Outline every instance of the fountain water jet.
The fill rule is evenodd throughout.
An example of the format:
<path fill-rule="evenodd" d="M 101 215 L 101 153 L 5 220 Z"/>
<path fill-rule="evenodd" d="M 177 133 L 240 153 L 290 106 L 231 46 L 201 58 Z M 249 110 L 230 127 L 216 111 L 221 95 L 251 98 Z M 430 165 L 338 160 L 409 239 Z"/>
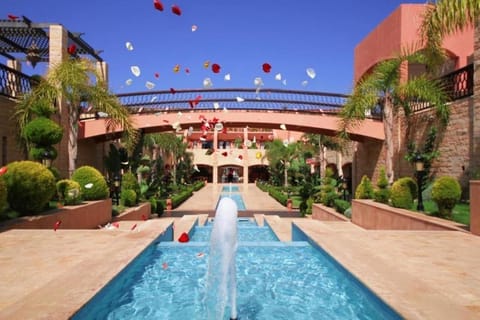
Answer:
<path fill-rule="evenodd" d="M 236 296 L 236 269 L 237 233 L 237 221 L 238 211 L 237 206 L 234 200 L 228 197 L 223 197 L 219 202 L 217 208 L 211 235 L 206 288 L 206 306 L 208 319 L 224 319 L 225 310 L 230 306 L 231 319 L 237 319 Z"/>

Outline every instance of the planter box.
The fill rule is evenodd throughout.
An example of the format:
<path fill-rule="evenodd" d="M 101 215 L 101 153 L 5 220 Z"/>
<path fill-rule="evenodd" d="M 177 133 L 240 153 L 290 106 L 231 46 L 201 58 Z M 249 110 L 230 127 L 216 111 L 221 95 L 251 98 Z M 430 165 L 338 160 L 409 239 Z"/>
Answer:
<path fill-rule="evenodd" d="M 442 230 L 461 231 L 466 232 L 463 225 L 443 219 L 432 217 L 419 213 L 404 209 L 396 208 L 370 200 L 352 200 L 352 222 L 366 229 L 385 230 Z"/>
<path fill-rule="evenodd" d="M 339 213 L 334 209 L 317 203 L 313 203 L 315 204 L 312 204 L 312 218 L 317 220 L 326 221 L 350 221 L 350 219 L 343 215 Z"/>
<path fill-rule="evenodd" d="M 470 188 L 470 193 L 469 197 L 470 201 L 470 231 L 476 235 L 480 235 L 480 180 L 473 180 L 469 182 Z"/>
<path fill-rule="evenodd" d="M 79 205 L 73 206 L 66 206 L 52 211 L 52 213 L 42 215 L 21 217 L 17 219 L 8 222 L 8 225 L 5 226 L 6 229 L 52 229 L 57 221 L 61 221 L 60 229 L 96 229 L 99 225 L 103 225 L 111 221 L 112 217 L 112 203 L 110 198 L 103 200 L 85 202 Z"/>
<path fill-rule="evenodd" d="M 140 203 L 138 206 L 129 208 L 123 212 L 118 216 L 114 217 L 113 222 L 120 221 L 145 220 L 150 218 L 151 210 L 151 206 L 150 202 L 143 202 L 145 203 Z"/>

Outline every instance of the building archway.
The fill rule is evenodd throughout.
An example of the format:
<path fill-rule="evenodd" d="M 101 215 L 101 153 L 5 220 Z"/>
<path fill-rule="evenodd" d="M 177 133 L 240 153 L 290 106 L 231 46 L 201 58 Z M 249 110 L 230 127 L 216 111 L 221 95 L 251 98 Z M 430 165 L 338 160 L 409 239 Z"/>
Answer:
<path fill-rule="evenodd" d="M 270 176 L 267 165 L 254 165 L 249 167 L 249 176 L 248 174 L 249 179 L 248 183 L 254 183 L 258 180 L 264 181 L 268 181 Z"/>

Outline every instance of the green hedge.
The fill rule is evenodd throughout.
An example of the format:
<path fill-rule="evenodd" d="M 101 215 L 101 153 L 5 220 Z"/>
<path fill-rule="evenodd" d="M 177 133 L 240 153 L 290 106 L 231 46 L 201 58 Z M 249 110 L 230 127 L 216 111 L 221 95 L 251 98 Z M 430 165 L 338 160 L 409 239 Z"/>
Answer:
<path fill-rule="evenodd" d="M 432 191 L 432 198 L 436 203 L 438 207 L 440 216 L 443 217 L 451 217 L 452 210 L 461 198 L 461 187 L 459 183 L 455 178 L 448 176 L 443 176 L 435 180 L 433 184 Z"/>
<path fill-rule="evenodd" d="M 282 191 L 277 189 L 273 187 L 270 187 L 268 191 L 269 195 L 275 199 L 284 206 L 288 205 L 287 204 L 288 196 Z"/>
<path fill-rule="evenodd" d="M 10 163 L 7 167 L 8 171 L 2 176 L 7 186 L 8 193 L 7 197 L 10 208 L 18 212 L 22 215 L 35 214 L 45 210 L 46 206 L 56 193 L 55 178 L 51 172 L 46 167 L 39 163 L 31 161 L 18 161 Z"/>
<path fill-rule="evenodd" d="M 182 203 L 192 196 L 193 194 L 193 188 L 189 188 L 185 190 L 180 192 L 181 193 L 176 194 L 171 197 L 172 203 L 172 208 L 176 208 Z"/>

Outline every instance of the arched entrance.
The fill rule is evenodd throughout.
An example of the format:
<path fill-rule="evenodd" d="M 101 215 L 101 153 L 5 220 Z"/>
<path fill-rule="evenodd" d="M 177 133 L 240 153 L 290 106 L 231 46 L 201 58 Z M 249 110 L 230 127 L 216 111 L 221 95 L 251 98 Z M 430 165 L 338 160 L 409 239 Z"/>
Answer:
<path fill-rule="evenodd" d="M 249 167 L 249 176 L 248 174 L 249 179 L 248 183 L 253 183 L 258 180 L 267 181 L 268 181 L 270 175 L 268 170 L 268 166 L 264 165 L 255 165 Z"/>
<path fill-rule="evenodd" d="M 243 168 L 242 166 L 230 165 L 227 165 L 223 166 L 219 166 L 218 169 L 218 176 L 219 183 L 231 183 L 229 182 L 235 183 L 242 182 L 244 174 L 243 173 Z"/>
<path fill-rule="evenodd" d="M 213 178 L 213 168 L 212 166 L 204 165 L 199 165 L 195 168 L 195 172 L 192 175 L 192 179 L 195 180 L 204 180 L 211 183 Z"/>

